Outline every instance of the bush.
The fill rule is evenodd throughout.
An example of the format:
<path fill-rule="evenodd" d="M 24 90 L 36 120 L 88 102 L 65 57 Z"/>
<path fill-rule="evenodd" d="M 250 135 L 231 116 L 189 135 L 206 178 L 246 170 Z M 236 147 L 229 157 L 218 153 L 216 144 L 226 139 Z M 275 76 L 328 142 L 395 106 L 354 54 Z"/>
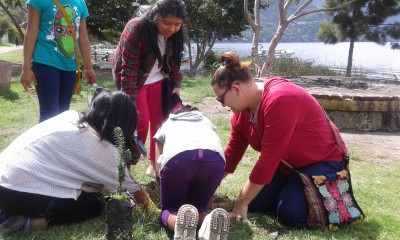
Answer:
<path fill-rule="evenodd" d="M 219 58 L 215 53 L 214 51 L 210 51 L 210 52 L 203 61 L 203 68 L 208 70 L 212 70 L 218 68 L 219 66 Z"/>
<path fill-rule="evenodd" d="M 296 58 L 283 58 L 276 60 L 271 71 L 272 75 L 277 76 L 288 77 L 311 76 L 334 76 L 338 74 L 335 71 L 331 70 L 326 66 L 320 65 L 315 65 L 313 61 Z"/>

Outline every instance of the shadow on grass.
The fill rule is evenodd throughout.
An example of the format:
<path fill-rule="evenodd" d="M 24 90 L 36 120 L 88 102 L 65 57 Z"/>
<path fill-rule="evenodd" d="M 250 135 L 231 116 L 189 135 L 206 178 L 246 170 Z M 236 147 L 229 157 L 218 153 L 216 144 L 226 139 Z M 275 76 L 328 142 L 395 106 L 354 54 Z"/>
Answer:
<path fill-rule="evenodd" d="M 17 92 L 10 90 L 2 90 L 1 88 L 0 93 L 0 97 L 4 98 L 5 100 L 12 101 L 19 100 L 20 98 L 19 94 Z"/>

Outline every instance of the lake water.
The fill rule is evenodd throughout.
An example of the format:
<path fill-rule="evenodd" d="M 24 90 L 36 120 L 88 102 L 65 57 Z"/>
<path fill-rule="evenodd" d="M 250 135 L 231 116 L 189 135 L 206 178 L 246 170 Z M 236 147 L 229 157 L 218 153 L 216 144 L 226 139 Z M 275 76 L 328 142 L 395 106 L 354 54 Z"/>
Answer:
<path fill-rule="evenodd" d="M 369 74 L 395 74 L 400 81 L 400 50 L 391 50 L 389 43 L 383 46 L 372 42 L 356 42 L 355 45 L 353 55 L 353 67 L 365 69 Z M 311 60 L 318 64 L 321 64 L 329 66 L 346 67 L 349 48 L 349 42 L 344 42 L 333 45 L 325 44 L 321 42 L 308 42 L 306 43 L 280 43 L 276 48 L 285 48 L 295 51 L 294 57 L 296 57 L 307 60 Z M 216 43 L 212 49 L 218 54 L 225 51 L 233 51 L 242 57 L 250 55 L 251 47 L 251 43 Z M 268 49 L 270 43 L 261 43 L 264 49 Z"/>

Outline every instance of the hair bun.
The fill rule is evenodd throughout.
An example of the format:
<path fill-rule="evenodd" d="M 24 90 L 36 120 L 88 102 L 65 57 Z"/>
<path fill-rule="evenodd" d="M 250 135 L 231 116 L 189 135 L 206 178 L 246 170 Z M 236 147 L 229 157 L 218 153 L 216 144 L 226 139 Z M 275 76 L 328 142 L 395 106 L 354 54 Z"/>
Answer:
<path fill-rule="evenodd" d="M 225 52 L 221 54 L 220 60 L 222 65 L 226 67 L 234 67 L 232 68 L 240 67 L 240 60 L 238 56 L 238 55 L 233 52 Z"/>

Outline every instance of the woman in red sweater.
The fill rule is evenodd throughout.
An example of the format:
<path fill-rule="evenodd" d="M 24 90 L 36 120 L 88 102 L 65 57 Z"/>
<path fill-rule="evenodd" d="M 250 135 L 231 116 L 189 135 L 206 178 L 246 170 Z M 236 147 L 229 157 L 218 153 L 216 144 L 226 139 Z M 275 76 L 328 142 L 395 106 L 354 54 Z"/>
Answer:
<path fill-rule="evenodd" d="M 303 186 L 297 174 L 292 174 L 281 164 L 281 160 L 285 160 L 289 164 L 301 172 L 311 175 L 327 175 L 341 170 L 342 152 L 341 148 L 336 145 L 335 139 L 324 112 L 318 101 L 304 89 L 284 79 L 278 78 L 265 78 L 258 82 L 253 79 L 247 66 L 241 64 L 238 56 L 230 51 L 221 55 L 222 66 L 214 73 L 211 84 L 219 102 L 224 106 L 228 106 L 234 113 L 231 119 L 231 132 L 225 152 L 226 161 L 225 174 L 233 173 L 249 145 L 260 154 L 250 174 L 249 178 L 243 187 L 233 209 L 233 215 L 238 219 L 246 219 L 248 212 L 260 212 L 276 216 L 280 222 L 288 226 L 295 226 L 301 228 L 307 227 L 308 205 L 303 190 Z"/>

